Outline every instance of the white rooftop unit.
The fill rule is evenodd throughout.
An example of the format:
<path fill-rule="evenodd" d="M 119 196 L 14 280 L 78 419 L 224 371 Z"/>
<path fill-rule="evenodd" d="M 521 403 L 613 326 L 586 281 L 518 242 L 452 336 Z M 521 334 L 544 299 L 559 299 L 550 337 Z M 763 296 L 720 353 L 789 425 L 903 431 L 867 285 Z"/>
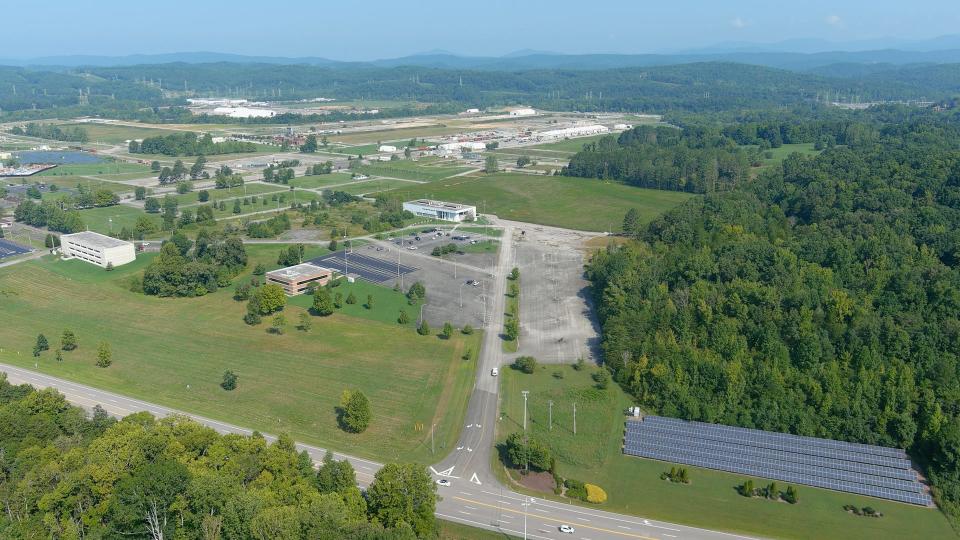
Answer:
<path fill-rule="evenodd" d="M 397 152 L 397 147 L 393 145 L 380 145 L 378 149 L 379 152 Z"/>
<path fill-rule="evenodd" d="M 537 110 L 530 108 L 516 108 L 518 109 L 513 109 L 509 111 L 509 115 L 514 117 L 529 116 L 533 116 L 537 114 Z"/>

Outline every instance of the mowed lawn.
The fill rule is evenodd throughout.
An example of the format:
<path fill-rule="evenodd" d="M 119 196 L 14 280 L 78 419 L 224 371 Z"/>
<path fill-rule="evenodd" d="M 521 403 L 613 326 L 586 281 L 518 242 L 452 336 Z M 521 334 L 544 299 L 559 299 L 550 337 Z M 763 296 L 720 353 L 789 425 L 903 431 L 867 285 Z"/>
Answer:
<path fill-rule="evenodd" d="M 438 165 L 420 165 L 415 162 L 400 160 L 389 162 L 377 162 L 362 166 L 357 169 L 365 174 L 411 180 L 428 181 L 432 182 L 453 176 L 471 169 L 467 167 L 454 167 Z"/>
<path fill-rule="evenodd" d="M 691 481 L 687 486 L 659 479 L 660 474 L 677 465 L 623 455 L 622 450 L 625 410 L 634 402 L 613 383 L 604 391 L 595 389 L 591 375 L 595 367 L 576 372 L 570 365 L 540 365 L 532 376 L 505 367 L 501 373 L 501 419 L 496 439 L 503 442 L 510 433 L 522 431 L 523 401 L 521 390 L 530 390 L 527 407 L 529 432 L 550 446 L 558 462 L 558 471 L 562 476 L 600 485 L 609 494 L 608 502 L 595 508 L 706 528 L 776 538 L 810 538 L 848 540 L 886 538 L 957 538 L 940 510 L 798 485 L 800 501 L 795 505 L 742 497 L 735 490 L 747 477 L 687 466 Z M 845 504 L 873 507 L 885 515 L 880 519 L 855 516 L 842 510 Z M 577 434 L 573 433 L 573 402 L 577 403 Z M 548 400 L 553 400 L 553 430 L 549 425 Z M 755 485 L 764 486 L 771 481 L 754 478 Z M 552 494 L 537 493 L 541 497 L 560 499 Z M 781 489 L 787 488 L 785 483 L 777 482 Z"/>
<path fill-rule="evenodd" d="M 418 336 L 413 328 L 340 314 L 312 318 L 313 330 L 307 334 L 294 328 L 303 308 L 288 306 L 284 312 L 290 324 L 284 336 L 267 333 L 269 316 L 260 326 L 247 326 L 242 320 L 246 305 L 232 299 L 232 287 L 197 299 L 162 299 L 127 291 L 129 276 L 141 272 L 150 255 L 110 273 L 79 261 L 60 261 L 49 258 L 0 269 L 0 291 L 4 315 L 0 323 L 0 361 L 33 368 L 35 360 L 42 372 L 270 433 L 289 432 L 295 439 L 374 459 L 434 462 L 455 443 L 474 376 L 475 361 L 460 358 L 466 349 L 477 350 L 480 335 L 443 340 L 435 336 Z M 358 435 L 345 433 L 337 427 L 335 408 L 344 389 L 361 389 L 371 400 L 374 418 L 367 432 Z M 38 333 L 43 332 L 54 347 L 65 327 L 77 332 L 80 348 L 64 354 L 64 362 L 56 363 L 52 349 L 37 360 L 29 354 Z M 113 348 L 113 365 L 106 369 L 95 367 L 96 343 L 107 340 Z M 250 248 L 251 258 L 276 268 L 276 254 L 283 245 Z M 239 387 L 231 393 L 218 387 L 227 368 L 239 374 Z M 418 424 L 429 426 L 436 422 L 437 456 L 431 456 L 429 430 L 415 430 Z M 383 294 L 399 294 L 382 287 Z"/>
<path fill-rule="evenodd" d="M 89 137 L 90 142 L 112 143 L 116 144 L 132 139 L 141 139 L 149 137 L 163 136 L 175 133 L 178 131 L 166 129 L 144 126 L 145 127 L 112 124 L 90 123 L 79 123 L 75 124 L 66 124 L 67 127 L 79 127 L 85 130 Z"/>
<path fill-rule="evenodd" d="M 648 222 L 694 195 L 686 193 L 639 188 L 595 179 L 503 173 L 485 176 L 469 176 L 452 178 L 423 185 L 398 188 L 390 192 L 410 199 L 423 197 L 478 206 L 478 211 L 495 214 L 502 218 L 581 230 L 618 232 L 622 230 L 623 215 L 631 208 L 639 209 L 642 222 Z"/>
<path fill-rule="evenodd" d="M 147 216 L 154 224 L 159 231 L 161 223 L 160 214 L 148 214 L 139 208 L 122 204 L 112 206 L 79 210 L 79 215 L 88 229 L 103 234 L 117 233 L 124 227 L 133 232 L 137 219 L 141 216 Z"/>

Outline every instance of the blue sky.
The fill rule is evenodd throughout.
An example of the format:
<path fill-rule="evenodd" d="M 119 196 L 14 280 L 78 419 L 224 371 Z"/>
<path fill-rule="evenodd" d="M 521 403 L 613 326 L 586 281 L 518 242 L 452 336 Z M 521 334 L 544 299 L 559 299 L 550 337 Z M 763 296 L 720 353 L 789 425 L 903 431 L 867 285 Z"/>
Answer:
<path fill-rule="evenodd" d="M 5 0 L 1 57 L 12 58 L 78 54 L 117 55 L 187 51 L 214 51 L 255 55 L 316 56 L 345 60 L 388 58 L 437 49 L 468 55 L 502 55 L 522 48 L 570 53 L 612 52 L 637 53 L 690 49 L 729 41 L 770 42 L 798 38 L 810 38 L 841 42 L 886 38 L 917 40 L 960 32 L 960 3 L 956 0 L 807 0 L 800 2 L 733 0 L 605 0 L 591 1 L 548 0 L 336 1 L 163 0 L 156 2 L 137 0 L 43 0 Z"/>

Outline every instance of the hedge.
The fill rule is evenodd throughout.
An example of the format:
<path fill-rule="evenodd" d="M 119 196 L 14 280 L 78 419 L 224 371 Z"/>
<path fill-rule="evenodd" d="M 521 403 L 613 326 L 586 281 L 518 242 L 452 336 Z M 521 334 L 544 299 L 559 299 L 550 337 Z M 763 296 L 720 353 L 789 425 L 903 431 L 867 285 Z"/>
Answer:
<path fill-rule="evenodd" d="M 585 488 L 587 494 L 586 501 L 595 504 L 599 504 L 604 503 L 607 499 L 607 495 L 604 490 L 600 487 L 592 484 L 585 484 Z"/>

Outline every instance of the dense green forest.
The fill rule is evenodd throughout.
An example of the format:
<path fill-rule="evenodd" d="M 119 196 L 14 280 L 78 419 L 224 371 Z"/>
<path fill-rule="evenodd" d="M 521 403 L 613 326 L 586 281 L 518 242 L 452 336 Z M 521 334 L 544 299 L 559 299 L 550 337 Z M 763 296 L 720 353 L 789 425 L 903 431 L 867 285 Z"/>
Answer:
<path fill-rule="evenodd" d="M 284 435 L 271 444 L 262 436 L 221 435 L 182 416 L 158 419 L 140 412 L 117 422 L 98 407 L 90 418 L 82 409 L 70 406 L 58 392 L 11 385 L 0 373 L 0 537 L 6 539 L 56 538 L 65 540 L 137 538 L 194 538 L 236 540 L 350 539 L 411 539 L 435 537 L 435 487 L 422 465 L 389 464 L 379 471 L 365 494 L 358 489 L 353 468 L 346 462 L 335 461 L 329 454 L 317 471 L 306 452 L 297 452 L 293 441 Z"/>
<path fill-rule="evenodd" d="M 722 62 L 598 70 L 549 69 L 513 71 L 426 68 L 411 66 L 386 68 L 364 67 L 331 67 L 224 62 L 205 64 L 174 63 L 132 66 L 79 68 L 60 72 L 0 67 L 0 113 L 11 119 L 25 119 L 56 115 L 101 115 L 148 121 L 176 117 L 182 122 L 186 97 L 225 96 L 262 100 L 297 100 L 322 96 L 345 100 L 392 100 L 432 104 L 441 112 L 452 112 L 464 106 L 485 107 L 522 103 L 546 109 L 590 111 L 683 111 L 703 113 L 789 106 L 845 97 L 866 101 L 928 98 L 938 100 L 953 97 L 960 82 L 960 71 L 954 66 L 919 66 L 909 70 L 884 70 L 865 77 L 841 77 Z M 374 117 L 416 114 L 419 108 L 406 106 L 383 111 Z M 284 122 L 305 121 L 301 115 L 290 115 L 273 120 Z M 334 121 L 343 118 L 323 116 Z M 218 121 L 211 117 L 197 120 Z"/>
<path fill-rule="evenodd" d="M 736 189 L 695 198 L 646 226 L 632 231 L 638 241 L 597 253 L 589 267 L 602 326 L 605 361 L 615 377 L 645 408 L 669 416 L 904 448 L 925 468 L 941 508 L 956 521 L 960 513 L 960 213 L 960 117 L 907 111 L 879 110 L 855 131 L 868 134 L 809 158 L 796 154 Z"/>
<path fill-rule="evenodd" d="M 212 155 L 250 152 L 254 152 L 258 149 L 254 143 L 239 141 L 227 141 L 214 143 L 211 135 L 207 133 L 200 136 L 192 132 L 182 132 L 162 136 L 148 137 L 139 142 L 135 140 L 130 142 L 128 149 L 130 153 L 159 154 L 175 156 Z"/>

